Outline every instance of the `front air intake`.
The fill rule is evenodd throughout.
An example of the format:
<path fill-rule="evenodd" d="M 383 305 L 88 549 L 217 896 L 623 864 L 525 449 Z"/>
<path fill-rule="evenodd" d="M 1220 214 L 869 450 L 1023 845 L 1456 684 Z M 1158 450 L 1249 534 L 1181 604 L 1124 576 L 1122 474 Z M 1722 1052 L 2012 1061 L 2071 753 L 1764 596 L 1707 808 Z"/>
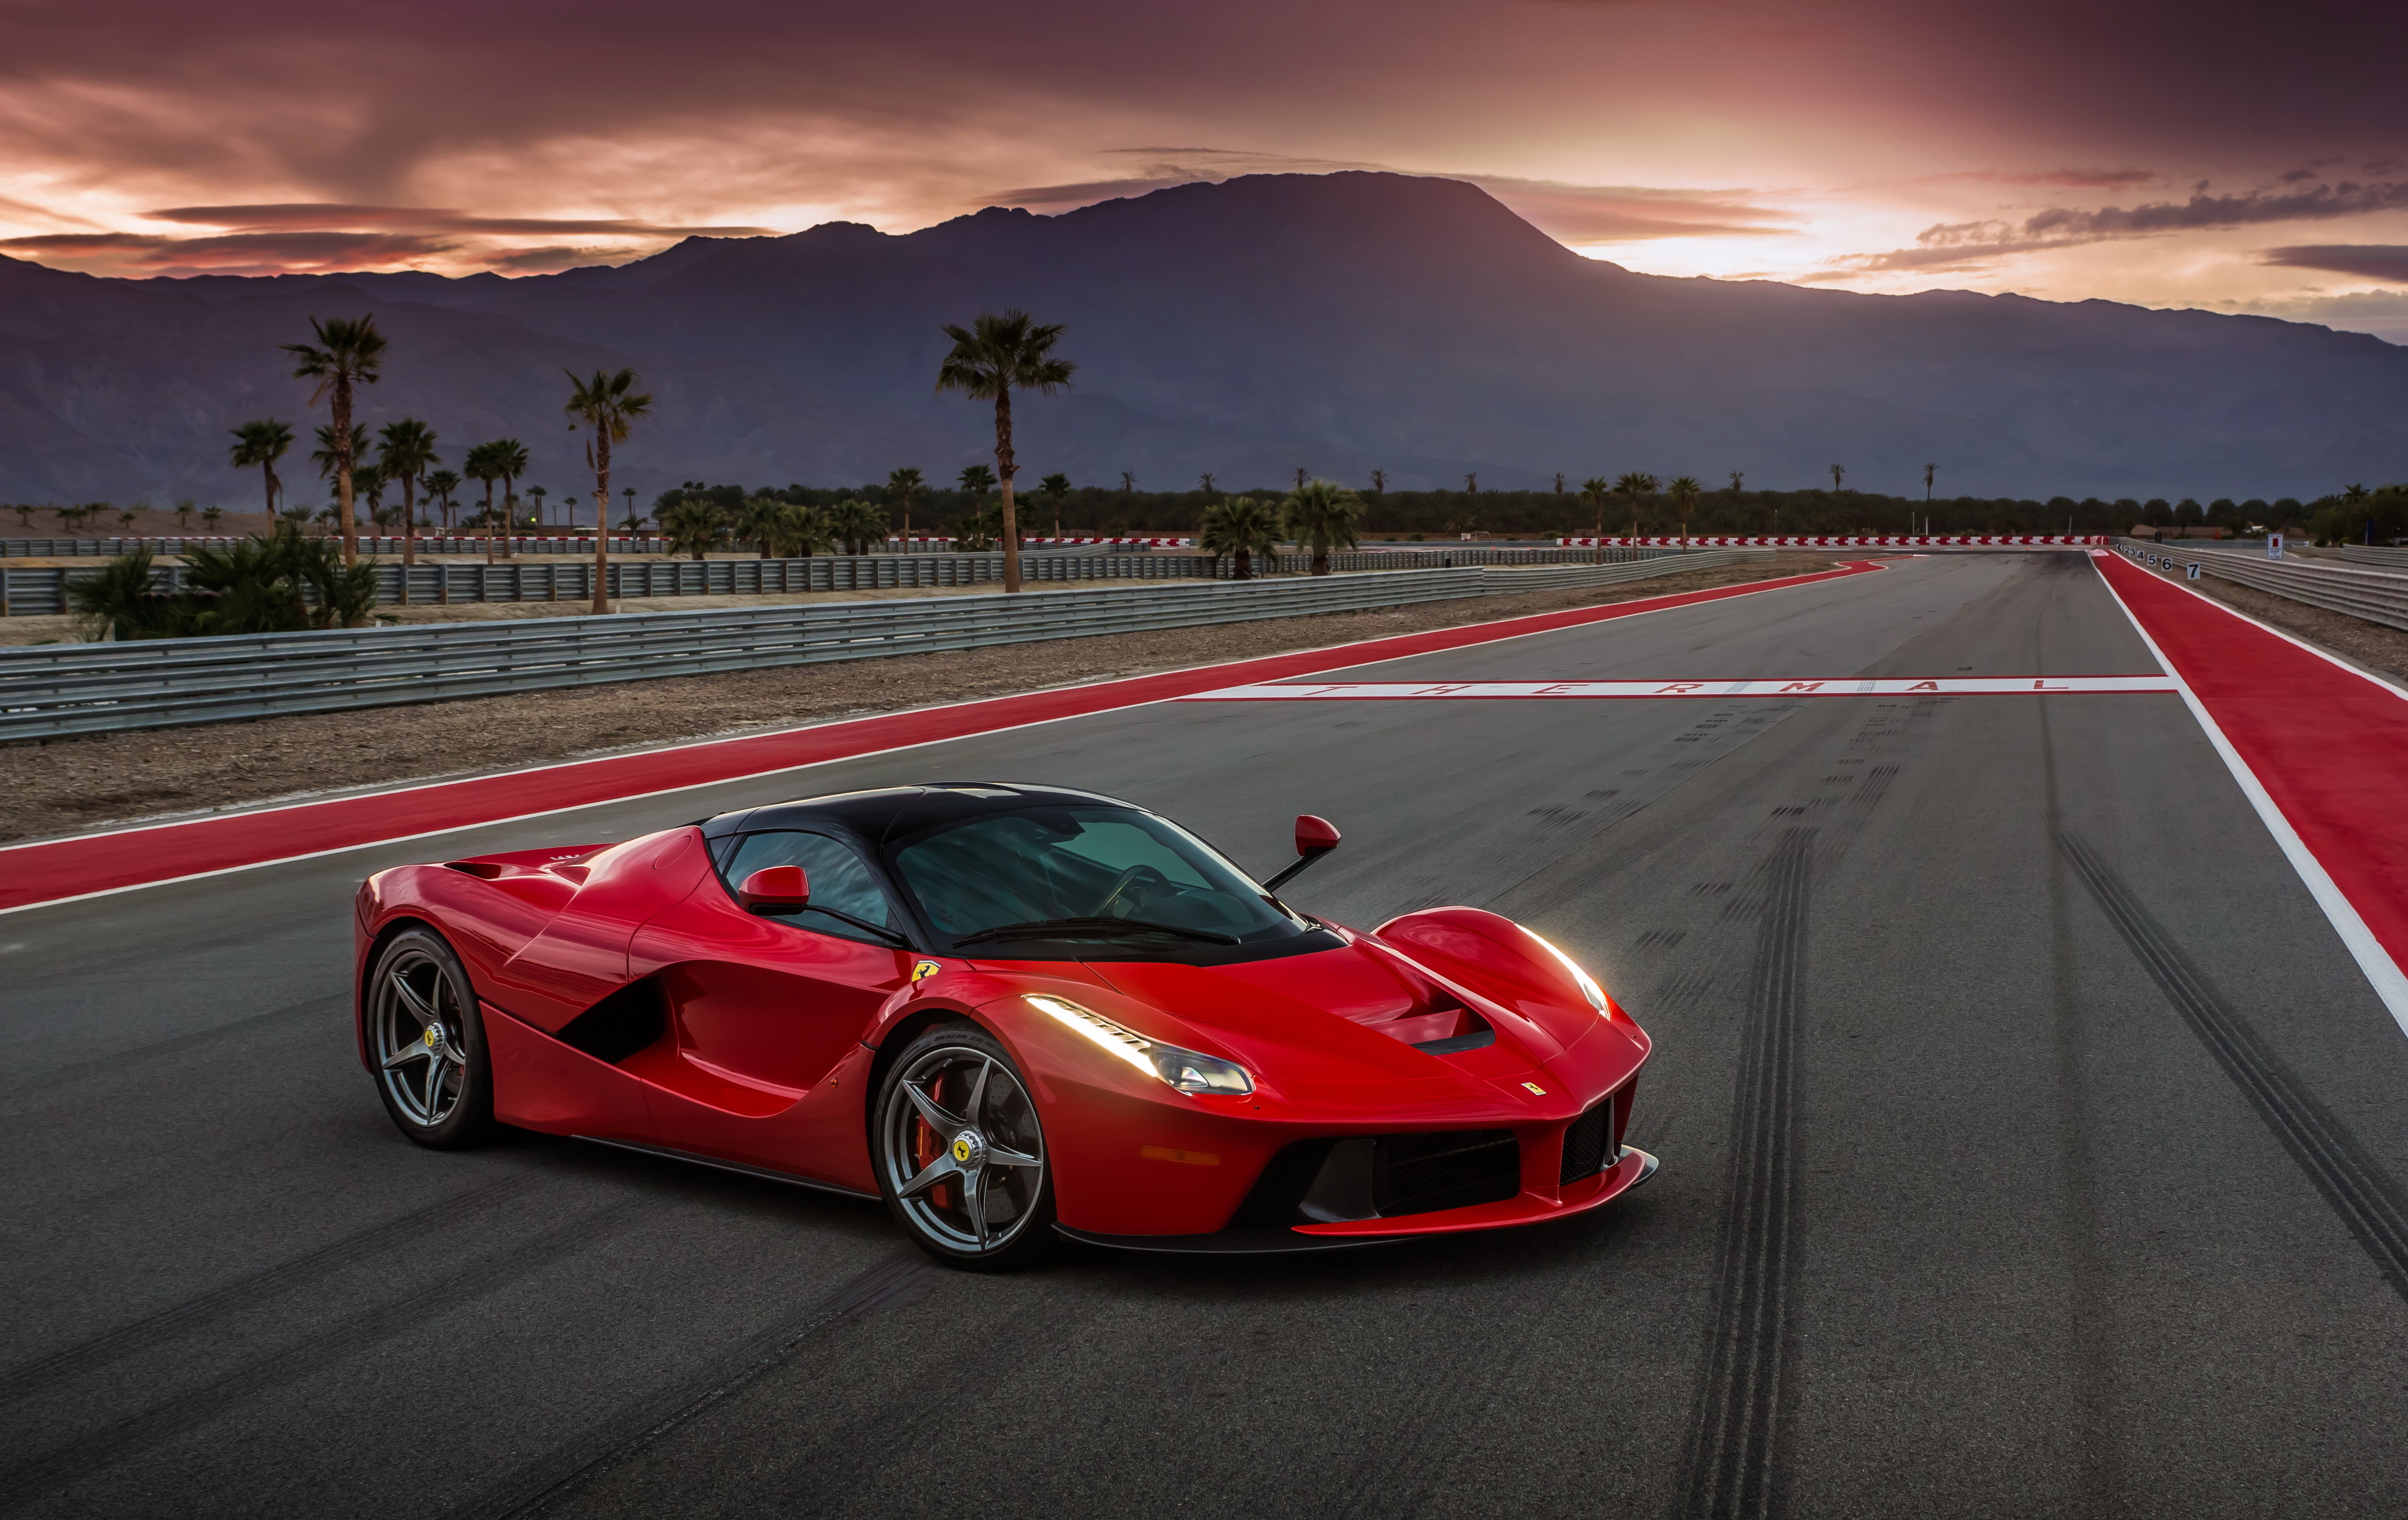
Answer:
<path fill-rule="evenodd" d="M 1595 1175 L 1607 1165 L 1612 1145 L 1615 1095 L 1601 1098 L 1570 1125 L 1565 1130 L 1559 1180 L 1564 1185 Z"/>
<path fill-rule="evenodd" d="M 1510 1130 L 1491 1129 L 1321 1139 L 1296 1142 L 1280 1152 L 1264 1169 L 1238 1213 L 1239 1220 L 1293 1225 L 1415 1214 L 1511 1199 L 1521 1188 L 1519 1144 Z"/>

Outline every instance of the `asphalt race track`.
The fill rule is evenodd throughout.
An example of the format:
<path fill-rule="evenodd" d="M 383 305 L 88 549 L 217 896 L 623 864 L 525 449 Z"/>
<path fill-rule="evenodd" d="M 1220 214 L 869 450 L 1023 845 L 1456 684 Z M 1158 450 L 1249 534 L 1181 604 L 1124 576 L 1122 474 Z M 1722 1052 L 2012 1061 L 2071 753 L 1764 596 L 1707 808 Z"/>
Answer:
<path fill-rule="evenodd" d="M 1285 1515 L 2308 1516 L 2408 1513 L 2408 1269 L 2387 1233 L 2408 1169 L 2408 1043 L 2175 694 L 1642 700 L 1176 701 L 573 813 L 0 917 L 8 1312 L 0 1356 L 0 1513 L 36 1515 L 1271 1514 Z M 347 987 L 351 886 L 391 862 L 623 837 L 757 801 L 905 780 L 1056 781 L 1163 809 L 1267 874 L 1300 810 L 1331 817 L 1347 843 L 1289 891 L 1300 907 L 1366 926 L 1409 908 L 1461 901 L 1521 917 L 1583 959 L 1657 1039 L 1631 1133 L 1664 1170 L 1623 1206 L 1533 1229 L 1328 1257 L 1209 1263 L 1073 1252 L 1044 1272 L 982 1279 L 927 1265 L 875 1207 L 546 1137 L 461 1156 L 421 1152 L 394 1131 L 351 1053 Z M 2159 669 L 2083 554 L 1904 560 L 1887 570 L 1350 670 L 1356 682 L 2146 675 Z"/>

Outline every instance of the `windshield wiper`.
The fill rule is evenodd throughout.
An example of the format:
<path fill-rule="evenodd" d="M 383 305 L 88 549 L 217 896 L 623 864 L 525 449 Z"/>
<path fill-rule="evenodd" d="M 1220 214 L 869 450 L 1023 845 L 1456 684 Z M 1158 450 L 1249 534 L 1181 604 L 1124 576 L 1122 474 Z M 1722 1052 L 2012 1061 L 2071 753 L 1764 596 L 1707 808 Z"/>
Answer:
<path fill-rule="evenodd" d="M 1034 938 L 1069 938 L 1111 932 L 1165 935 L 1234 946 L 1241 941 L 1236 937 L 1211 931 L 1111 917 L 1072 917 L 1001 925 L 955 939 L 956 947 L 994 939 Z"/>

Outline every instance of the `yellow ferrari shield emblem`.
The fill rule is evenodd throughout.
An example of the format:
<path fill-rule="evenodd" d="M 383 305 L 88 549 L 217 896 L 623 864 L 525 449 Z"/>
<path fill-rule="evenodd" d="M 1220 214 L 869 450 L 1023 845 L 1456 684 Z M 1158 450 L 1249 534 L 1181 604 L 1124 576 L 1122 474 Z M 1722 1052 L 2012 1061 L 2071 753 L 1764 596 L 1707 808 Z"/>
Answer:
<path fill-rule="evenodd" d="M 923 959 L 914 966 L 911 975 L 911 984 L 916 987 L 919 982 L 939 973 L 942 968 L 939 963 Z"/>
<path fill-rule="evenodd" d="M 953 1142 L 952 1151 L 953 1158 L 957 1163 L 966 1162 L 969 1156 L 971 1148 L 968 1139 L 958 1138 Z"/>
<path fill-rule="evenodd" d="M 430 1025 L 425 1031 L 423 1037 L 423 1042 L 431 1048 L 436 1043 L 437 1034 L 435 1027 Z"/>

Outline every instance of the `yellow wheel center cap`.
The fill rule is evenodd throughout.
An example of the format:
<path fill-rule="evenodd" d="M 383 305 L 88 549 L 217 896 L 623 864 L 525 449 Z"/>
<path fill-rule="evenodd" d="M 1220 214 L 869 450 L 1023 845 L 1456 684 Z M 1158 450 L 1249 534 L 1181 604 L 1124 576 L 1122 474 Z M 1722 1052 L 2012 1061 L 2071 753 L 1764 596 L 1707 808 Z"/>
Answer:
<path fill-rule="evenodd" d="M 982 1163 L 985 1149 L 982 1139 L 974 1131 L 965 1130 L 954 1138 L 950 1148 L 952 1157 L 958 1167 L 968 1169 L 975 1169 Z"/>

